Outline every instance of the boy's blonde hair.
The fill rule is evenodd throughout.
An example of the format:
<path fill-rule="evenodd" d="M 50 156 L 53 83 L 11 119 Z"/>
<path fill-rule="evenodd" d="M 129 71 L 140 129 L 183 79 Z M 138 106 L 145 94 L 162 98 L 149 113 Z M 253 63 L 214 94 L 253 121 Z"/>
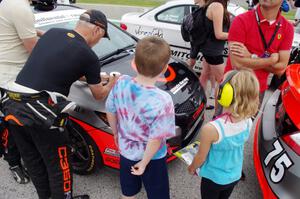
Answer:
<path fill-rule="evenodd" d="M 231 104 L 232 114 L 234 117 L 243 118 L 248 118 L 255 115 L 257 113 L 259 105 L 259 82 L 257 78 L 253 72 L 246 70 L 241 70 L 235 75 L 234 75 L 230 81 L 230 83 L 233 87 L 234 91 L 234 100 L 232 106 Z"/>
<path fill-rule="evenodd" d="M 138 73 L 139 73 L 144 76 L 149 77 L 155 77 L 161 73 L 165 68 L 170 58 L 171 53 L 170 48 L 167 42 L 164 40 L 158 37 L 154 36 L 150 36 L 144 38 L 140 40 L 139 41 L 136 48 L 135 57 L 135 62 Z"/>

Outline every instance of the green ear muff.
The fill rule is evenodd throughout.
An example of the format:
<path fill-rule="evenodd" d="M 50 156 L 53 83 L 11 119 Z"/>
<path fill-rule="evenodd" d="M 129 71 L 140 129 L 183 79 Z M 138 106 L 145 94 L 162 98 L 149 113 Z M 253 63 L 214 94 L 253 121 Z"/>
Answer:
<path fill-rule="evenodd" d="M 222 106 L 227 108 L 228 107 L 230 106 L 233 101 L 234 91 L 234 90 L 230 83 L 228 82 L 223 86 L 222 90 L 218 91 L 220 92 L 220 95 L 218 99 L 218 103 Z"/>
<path fill-rule="evenodd" d="M 233 70 L 233 71 L 229 73 L 225 80 L 219 85 L 218 98 L 218 102 L 221 106 L 226 107 L 226 108 L 230 106 L 234 100 L 234 90 L 231 84 L 230 85 L 230 81 L 234 75 L 238 73 L 238 71 L 237 70 Z"/>

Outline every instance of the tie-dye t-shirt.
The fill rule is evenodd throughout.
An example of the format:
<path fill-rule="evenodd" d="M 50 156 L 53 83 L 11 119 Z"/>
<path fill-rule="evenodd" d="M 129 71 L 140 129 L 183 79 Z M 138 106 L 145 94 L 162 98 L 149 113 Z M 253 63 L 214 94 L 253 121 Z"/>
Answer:
<path fill-rule="evenodd" d="M 106 110 L 111 113 L 115 113 L 118 121 L 117 127 L 118 131 L 118 138 L 120 154 L 129 160 L 138 161 L 142 159 L 147 143 L 149 139 L 161 139 L 162 143 L 158 151 L 152 159 L 159 159 L 165 157 L 166 153 L 167 153 L 166 138 L 171 137 L 175 135 L 175 118 L 173 101 L 170 95 L 156 87 L 147 87 L 139 84 L 131 77 L 123 74 L 119 79 L 111 91 L 106 102 Z"/>

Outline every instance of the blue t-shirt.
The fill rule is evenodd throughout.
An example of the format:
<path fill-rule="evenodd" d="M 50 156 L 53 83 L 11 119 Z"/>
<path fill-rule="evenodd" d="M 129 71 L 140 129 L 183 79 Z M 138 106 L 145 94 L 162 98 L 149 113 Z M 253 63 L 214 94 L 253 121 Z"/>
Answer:
<path fill-rule="evenodd" d="M 161 139 L 162 141 L 160 148 L 153 158 L 154 159 L 164 158 L 167 152 L 166 139 L 175 135 L 175 118 L 173 101 L 170 95 L 156 87 L 147 87 L 139 84 L 131 77 L 123 74 L 119 79 L 111 91 L 106 102 L 106 110 L 111 113 L 115 113 L 117 117 L 117 121 L 118 138 L 120 154 L 126 158 L 133 161 L 138 161 L 142 159 L 147 143 L 149 139 Z"/>

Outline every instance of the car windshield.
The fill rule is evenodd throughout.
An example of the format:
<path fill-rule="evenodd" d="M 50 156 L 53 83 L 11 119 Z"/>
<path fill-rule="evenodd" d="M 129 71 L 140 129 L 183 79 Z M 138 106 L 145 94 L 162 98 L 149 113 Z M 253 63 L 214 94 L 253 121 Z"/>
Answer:
<path fill-rule="evenodd" d="M 110 37 L 110 41 L 106 38 L 101 39 L 99 43 L 94 46 L 93 49 L 100 59 L 112 53 L 117 51 L 117 50 L 125 48 L 129 46 L 133 46 L 137 43 L 136 42 L 133 38 L 120 30 L 114 26 L 110 24 L 108 26 L 108 32 Z M 75 26 L 77 22 L 76 20 L 72 21 L 47 25 L 38 28 L 46 31 L 52 28 L 58 28 L 73 29 Z"/>

